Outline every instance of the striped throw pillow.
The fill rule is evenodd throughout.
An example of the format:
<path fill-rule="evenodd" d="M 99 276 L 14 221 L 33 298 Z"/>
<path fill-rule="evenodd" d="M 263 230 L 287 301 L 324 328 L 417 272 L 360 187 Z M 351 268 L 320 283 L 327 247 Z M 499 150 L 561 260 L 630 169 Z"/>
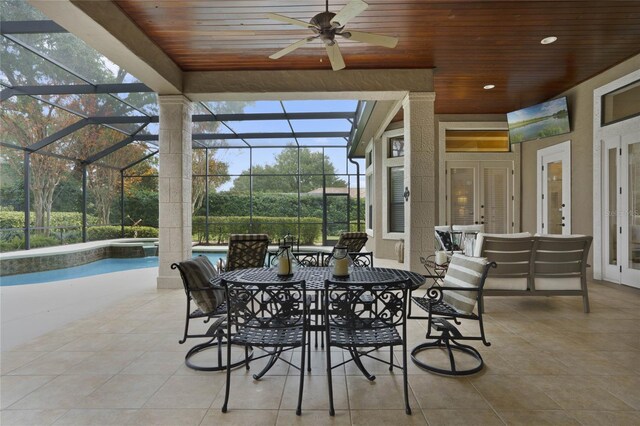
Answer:
<path fill-rule="evenodd" d="M 207 314 L 213 312 L 221 304 L 225 301 L 224 290 L 220 289 L 215 289 L 210 282 L 210 281 L 217 273 L 206 256 L 200 256 L 194 259 L 181 262 L 180 265 L 187 280 L 188 280 L 189 292 L 193 300 L 203 313 Z"/>
<path fill-rule="evenodd" d="M 488 262 L 486 258 L 471 257 L 460 254 L 454 254 L 451 259 L 443 284 L 446 287 L 473 288 L 478 288 L 481 282 L 482 276 L 485 266 Z M 465 314 L 469 314 L 473 312 L 477 299 L 477 291 L 461 291 L 445 290 L 443 293 L 443 301 L 451 306 L 459 312 Z"/>

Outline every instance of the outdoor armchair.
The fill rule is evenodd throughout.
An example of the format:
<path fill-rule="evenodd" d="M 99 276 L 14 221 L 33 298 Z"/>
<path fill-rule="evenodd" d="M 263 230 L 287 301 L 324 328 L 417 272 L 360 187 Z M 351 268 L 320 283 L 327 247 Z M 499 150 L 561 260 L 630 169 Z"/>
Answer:
<path fill-rule="evenodd" d="M 172 264 L 170 268 L 179 270 L 186 297 L 186 306 L 185 327 L 183 336 L 179 343 L 184 344 L 188 338 L 208 338 L 206 342 L 197 344 L 188 351 L 185 357 L 185 364 L 192 369 L 203 371 L 220 371 L 227 367 L 222 361 L 222 347 L 226 336 L 224 328 L 227 315 L 227 311 L 224 288 L 220 287 L 215 287 L 211 282 L 218 274 L 213 265 L 206 256 L 199 256 L 193 259 Z M 191 359 L 197 353 L 216 346 L 218 351 L 218 361 L 216 365 L 210 366 L 202 366 L 194 363 Z M 211 322 L 206 331 L 197 333 L 190 333 L 190 323 L 195 320 L 201 320 L 205 323 Z M 244 357 L 232 363 L 232 368 L 244 363 L 252 356 L 246 349 Z M 194 310 L 191 302 L 196 305 Z"/>
<path fill-rule="evenodd" d="M 226 290 L 228 313 L 227 332 L 230 337 L 227 341 L 227 370 L 225 396 L 222 412 L 227 412 L 230 394 L 231 376 L 231 345 L 249 346 L 263 350 L 264 354 L 253 359 L 269 357 L 267 364 L 261 372 L 252 377 L 258 381 L 279 359 L 300 371 L 299 393 L 296 414 L 301 415 L 302 394 L 303 394 L 306 334 L 307 323 L 306 302 L 306 281 L 294 281 L 269 283 L 265 282 L 233 281 L 221 279 L 222 284 Z M 298 347 L 302 348 L 300 365 L 295 365 L 280 356 L 284 353 Z M 235 327 L 235 333 L 231 334 L 232 323 Z"/>
<path fill-rule="evenodd" d="M 325 280 L 324 305 L 327 371 L 330 409 L 330 415 L 335 415 L 333 400 L 332 370 L 352 360 L 369 381 L 373 381 L 376 377 L 368 372 L 361 361 L 363 356 L 388 364 L 390 372 L 394 367 L 402 368 L 405 408 L 406 414 L 412 414 L 408 399 L 406 331 L 407 307 L 407 296 L 410 285 L 409 280 L 386 282 L 348 283 L 337 281 Z M 332 365 L 331 350 L 336 347 L 346 350 L 345 356 L 350 355 L 349 359 L 336 365 Z M 382 347 L 390 347 L 390 355 L 388 361 L 377 357 L 371 353 Z M 393 346 L 400 346 L 402 365 L 394 364 Z"/>
<path fill-rule="evenodd" d="M 442 286 L 435 285 L 428 289 L 424 297 L 412 297 L 413 301 L 428 314 L 428 318 L 426 338 L 427 342 L 417 345 L 411 352 L 412 359 L 416 365 L 423 369 L 445 375 L 466 375 L 476 373 L 483 368 L 484 363 L 480 354 L 474 347 L 457 342 L 464 340 L 478 340 L 487 346 L 491 346 L 485 336 L 481 307 L 475 312 L 478 301 L 482 300 L 482 292 L 489 268 L 497 266 L 483 258 L 475 258 L 456 253 L 451 258 Z M 476 361 L 471 368 L 460 369 L 455 358 L 455 352 L 464 353 Z M 457 326 L 461 324 L 461 319 L 477 322 L 479 333 L 464 334 Z M 432 354 L 444 351 L 449 359 L 429 361 L 419 358 L 418 354 L 425 351 Z"/>

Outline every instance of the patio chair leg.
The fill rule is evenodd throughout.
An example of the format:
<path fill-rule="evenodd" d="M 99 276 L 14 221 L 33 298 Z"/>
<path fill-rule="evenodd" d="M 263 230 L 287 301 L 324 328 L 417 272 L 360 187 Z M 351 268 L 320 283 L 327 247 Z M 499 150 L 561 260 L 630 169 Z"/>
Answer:
<path fill-rule="evenodd" d="M 245 345 L 245 357 L 246 361 L 245 366 L 246 366 L 246 370 L 250 370 L 250 363 L 251 359 L 249 357 L 249 346 L 247 345 Z"/>
<path fill-rule="evenodd" d="M 389 367 L 389 371 L 393 371 L 393 346 L 390 346 L 390 350 Z"/>
<path fill-rule="evenodd" d="M 305 362 L 304 350 L 306 342 L 305 337 L 305 333 L 303 333 L 302 341 L 301 354 L 300 376 L 299 393 L 298 402 L 296 411 L 296 415 L 301 416 L 301 409 L 303 393 L 304 378 L 305 374 L 304 372 Z M 309 344 L 310 346 L 310 341 Z"/>
<path fill-rule="evenodd" d="M 307 371 L 311 373 L 311 333 L 309 330 L 309 340 L 307 346 L 306 345 L 307 350 L 308 360 Z M 305 346 L 303 346 L 301 352 L 301 356 L 303 356 L 304 358 Z"/>
<path fill-rule="evenodd" d="M 333 401 L 332 373 L 331 349 L 329 344 L 327 344 L 326 351 L 326 360 L 327 376 L 329 396 L 329 408 L 330 416 L 335 416 L 335 413 Z M 327 335 L 327 342 L 329 342 L 329 338 Z M 324 337 L 324 333 L 323 334 Z"/>
<path fill-rule="evenodd" d="M 227 342 L 227 358 L 226 379 L 226 383 L 225 396 L 224 403 L 222 407 L 222 412 L 226 414 L 228 407 L 228 403 L 230 391 L 231 371 L 231 344 L 229 339 Z"/>
<path fill-rule="evenodd" d="M 408 416 L 412 414 L 411 408 L 409 404 L 408 391 L 408 378 L 407 363 L 406 330 L 406 322 L 403 325 L 403 333 L 402 356 L 403 382 L 404 391 L 405 407 L 406 405 L 405 411 Z"/>

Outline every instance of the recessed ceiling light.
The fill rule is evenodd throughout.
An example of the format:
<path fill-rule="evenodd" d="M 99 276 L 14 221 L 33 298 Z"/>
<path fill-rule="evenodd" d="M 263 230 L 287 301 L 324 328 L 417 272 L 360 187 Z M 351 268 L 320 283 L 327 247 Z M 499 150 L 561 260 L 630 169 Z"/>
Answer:
<path fill-rule="evenodd" d="M 554 36 L 550 36 L 550 37 L 543 38 L 540 43 L 544 45 L 550 44 L 556 42 L 558 38 Z"/>
<path fill-rule="evenodd" d="M 489 90 L 495 88 L 495 85 L 491 84 L 488 84 L 483 87 L 485 90 Z"/>

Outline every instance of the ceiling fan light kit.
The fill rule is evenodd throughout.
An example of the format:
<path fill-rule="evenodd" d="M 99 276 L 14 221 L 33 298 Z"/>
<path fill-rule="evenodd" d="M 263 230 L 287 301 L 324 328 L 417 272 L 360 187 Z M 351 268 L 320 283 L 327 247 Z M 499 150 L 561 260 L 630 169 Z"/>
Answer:
<path fill-rule="evenodd" d="M 355 31 L 345 31 L 344 27 L 348 22 L 367 8 L 368 4 L 361 0 L 352 0 L 337 13 L 329 12 L 328 7 L 328 0 L 326 0 L 326 10 L 312 17 L 309 23 L 281 15 L 271 13 L 267 14 L 267 18 L 310 29 L 314 35 L 298 41 L 269 56 L 272 59 L 278 59 L 316 39 L 320 39 L 324 44 L 333 70 L 336 71 L 345 68 L 345 63 L 335 36 L 382 47 L 393 48 L 397 45 L 398 39 L 394 37 Z"/>

